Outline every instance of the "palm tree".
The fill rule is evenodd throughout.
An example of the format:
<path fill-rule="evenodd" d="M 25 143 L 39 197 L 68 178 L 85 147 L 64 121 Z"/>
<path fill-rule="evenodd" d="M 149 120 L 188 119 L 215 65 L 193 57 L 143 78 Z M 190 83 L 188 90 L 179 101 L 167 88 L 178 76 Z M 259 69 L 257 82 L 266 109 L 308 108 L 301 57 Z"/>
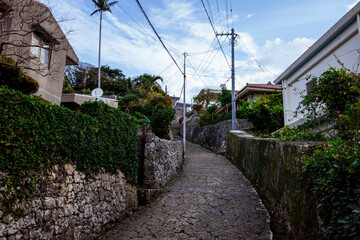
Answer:
<path fill-rule="evenodd" d="M 163 78 L 161 76 L 157 76 L 148 74 L 144 74 L 134 79 L 134 86 L 139 87 L 144 91 L 151 91 L 162 92 L 161 86 L 157 83 L 157 80 L 159 80 L 162 82 L 163 82 Z"/>
<path fill-rule="evenodd" d="M 111 12 L 111 6 L 112 6 L 118 2 L 119 1 L 116 1 L 109 3 L 108 0 L 92 0 L 92 1 L 97 9 L 91 14 L 91 16 L 98 12 L 100 12 L 100 21 L 99 40 L 99 48 L 98 67 L 98 88 L 100 88 L 100 80 L 101 74 L 100 65 L 101 47 L 101 35 L 102 17 L 102 13 L 107 11 L 110 12 Z"/>

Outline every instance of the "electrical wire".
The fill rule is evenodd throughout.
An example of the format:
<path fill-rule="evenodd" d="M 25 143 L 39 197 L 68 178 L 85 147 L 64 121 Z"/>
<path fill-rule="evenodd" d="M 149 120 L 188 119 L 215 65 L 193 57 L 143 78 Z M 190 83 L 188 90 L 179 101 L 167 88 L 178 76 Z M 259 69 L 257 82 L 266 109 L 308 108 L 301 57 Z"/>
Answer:
<path fill-rule="evenodd" d="M 171 63 L 163 70 L 158 74 L 156 75 L 159 76 L 164 72 L 175 63 L 173 62 Z M 181 55 L 175 60 L 177 61 L 181 56 Z"/>
<path fill-rule="evenodd" d="M 136 24 L 145 32 L 155 41 L 156 41 L 156 37 L 155 39 L 150 32 L 142 26 L 124 9 L 121 6 L 118 2 L 116 4 L 130 19 Z M 141 32 L 140 30 L 139 32 Z"/>
<path fill-rule="evenodd" d="M 231 67 L 225 54 L 220 42 L 219 37 L 218 39 L 217 33 L 211 20 L 205 5 L 203 0 L 201 0 L 203 7 L 207 16 L 211 26 L 214 32 L 216 38 L 221 50 L 228 65 L 231 70 Z"/>
<path fill-rule="evenodd" d="M 135 0 L 137 3 L 141 11 L 147 20 L 152 29 L 161 43 L 164 48 L 167 52 L 178 68 L 180 72 L 181 72 L 183 76 L 184 74 L 184 73 L 174 58 L 169 51 L 155 29 L 151 22 L 146 13 L 142 7 L 140 2 L 138 1 L 140 0 Z"/>
<path fill-rule="evenodd" d="M 217 7 L 217 11 L 220 25 L 221 31 L 223 32 L 222 24 L 220 14 L 219 5 L 218 0 L 216 0 Z"/>
<path fill-rule="evenodd" d="M 261 66 L 263 66 L 265 70 L 266 70 L 274 76 L 276 77 L 278 76 L 273 73 L 262 64 L 261 64 L 250 50 L 249 50 L 241 39 L 240 37 L 240 41 L 243 46 L 247 51 L 253 58 L 254 60 L 258 65 L 261 70 L 262 68 L 262 70 L 267 77 L 268 77 L 267 75 Z"/>
<path fill-rule="evenodd" d="M 188 61 L 191 67 L 194 71 L 195 73 L 202 82 L 204 83 L 205 87 L 209 88 L 206 84 L 201 78 L 200 76 L 195 69 L 191 63 L 188 57 Z"/>

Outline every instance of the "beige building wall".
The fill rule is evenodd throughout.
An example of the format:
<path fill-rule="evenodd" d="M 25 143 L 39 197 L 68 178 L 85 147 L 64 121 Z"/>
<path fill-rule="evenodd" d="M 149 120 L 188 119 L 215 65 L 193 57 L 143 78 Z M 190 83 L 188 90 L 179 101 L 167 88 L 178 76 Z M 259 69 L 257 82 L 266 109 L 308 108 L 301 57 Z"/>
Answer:
<path fill-rule="evenodd" d="M 14 58 L 29 76 L 38 81 L 40 86 L 38 92 L 34 94 L 54 103 L 60 105 L 64 76 L 65 65 L 76 65 L 78 62 L 78 58 L 60 27 L 48 7 L 43 4 L 33 0 L 0 0 L 0 4 L 3 3 L 11 7 L 12 11 L 10 22 L 10 33 L 7 39 L 8 43 L 1 54 L 9 56 Z M 39 45 L 34 45 L 34 38 L 41 40 Z M 40 53 L 37 58 L 33 53 L 38 51 Z M 13 32 L 19 32 L 23 34 L 10 34 Z M 48 61 L 43 60 L 41 59 L 48 59 Z M 42 56 L 48 56 L 48 58 Z"/>

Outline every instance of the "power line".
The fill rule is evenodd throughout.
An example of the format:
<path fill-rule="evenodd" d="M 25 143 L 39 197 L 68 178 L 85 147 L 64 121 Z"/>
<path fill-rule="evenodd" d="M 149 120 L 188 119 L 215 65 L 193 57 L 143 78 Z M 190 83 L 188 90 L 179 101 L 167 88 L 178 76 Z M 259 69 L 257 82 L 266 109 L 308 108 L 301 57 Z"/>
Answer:
<path fill-rule="evenodd" d="M 152 29 L 158 38 L 164 48 L 167 52 L 178 68 L 180 72 L 184 75 L 183 71 L 182 70 L 169 51 L 160 37 L 152 24 L 143 8 L 142 7 L 139 1 L 140 0 L 135 0 L 137 3 L 140 9 L 147 20 Z"/>
<path fill-rule="evenodd" d="M 161 76 L 159 75 L 162 74 L 164 72 L 175 63 L 173 62 L 171 63 L 163 70 L 158 74 L 157 75 L 157 76 Z M 177 61 L 181 56 L 181 55 L 176 59 Z"/>
<path fill-rule="evenodd" d="M 221 20 L 219 7 L 218 0 L 216 0 L 217 8 L 218 16 L 220 25 L 221 31 L 223 31 L 222 24 Z"/>
<path fill-rule="evenodd" d="M 207 0 L 207 2 L 209 9 L 210 14 L 212 22 L 215 23 L 212 13 L 212 11 L 210 5 L 209 0 Z"/>
<path fill-rule="evenodd" d="M 200 76 L 195 69 L 191 63 L 188 57 L 188 61 L 191 67 L 194 71 L 195 73 L 202 82 L 204 83 L 205 87 L 209 88 L 206 84 L 201 78 Z"/>
<path fill-rule="evenodd" d="M 211 20 L 207 10 L 206 8 L 203 0 L 201 0 L 203 7 L 207 16 L 211 26 L 213 30 L 219 45 L 222 52 L 229 67 L 231 70 L 231 67 L 226 56 L 222 47 L 220 43 L 219 38 L 218 39 L 217 33 Z"/>
<path fill-rule="evenodd" d="M 149 31 L 149 30 L 146 29 L 140 24 L 126 11 L 124 11 L 126 10 L 122 8 L 118 2 L 116 3 L 119 8 L 135 23 L 136 24 L 145 32 L 154 40 L 156 41 L 156 40 L 151 34 Z M 139 32 L 141 32 L 140 30 Z"/>
<path fill-rule="evenodd" d="M 254 55 L 255 54 L 252 54 L 250 50 L 249 50 L 241 39 L 240 37 L 240 41 L 241 43 L 247 51 L 253 58 L 254 60 L 258 65 L 260 69 L 262 69 L 262 71 L 266 74 L 264 70 L 262 68 L 261 66 L 265 67 L 263 68 L 265 69 L 274 76 L 277 77 L 277 76 L 268 69 L 262 64 L 260 63 Z"/>

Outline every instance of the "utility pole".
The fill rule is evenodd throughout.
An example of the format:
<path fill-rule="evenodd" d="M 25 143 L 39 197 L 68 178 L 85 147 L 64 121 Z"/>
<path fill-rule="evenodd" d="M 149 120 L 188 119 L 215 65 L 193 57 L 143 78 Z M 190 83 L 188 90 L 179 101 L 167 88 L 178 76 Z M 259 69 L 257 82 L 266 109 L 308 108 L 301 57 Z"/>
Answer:
<path fill-rule="evenodd" d="M 185 100 L 186 78 L 186 57 L 187 53 L 185 51 L 184 53 L 184 69 L 183 73 L 184 73 L 183 92 L 183 155 L 185 158 L 186 150 L 186 104 Z"/>
<path fill-rule="evenodd" d="M 227 33 L 215 34 L 218 36 L 231 36 L 231 40 L 232 56 L 231 76 L 232 78 L 232 130 L 236 130 L 236 117 L 235 90 L 235 63 L 234 56 L 235 52 L 234 50 L 235 40 L 238 35 L 236 34 L 235 33 L 233 27 L 231 30 L 231 33 Z"/>

